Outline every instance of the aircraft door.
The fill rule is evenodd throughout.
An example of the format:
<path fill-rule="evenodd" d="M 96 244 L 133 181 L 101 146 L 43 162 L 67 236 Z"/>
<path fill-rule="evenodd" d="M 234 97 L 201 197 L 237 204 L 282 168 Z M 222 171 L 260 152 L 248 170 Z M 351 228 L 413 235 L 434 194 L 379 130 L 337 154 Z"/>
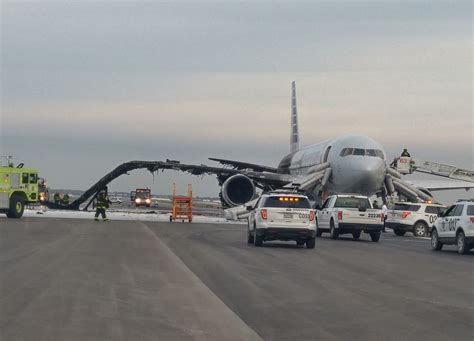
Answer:
<path fill-rule="evenodd" d="M 325 151 L 324 153 L 322 162 L 327 162 L 328 160 L 329 154 L 332 147 L 333 146 L 328 146 Z"/>

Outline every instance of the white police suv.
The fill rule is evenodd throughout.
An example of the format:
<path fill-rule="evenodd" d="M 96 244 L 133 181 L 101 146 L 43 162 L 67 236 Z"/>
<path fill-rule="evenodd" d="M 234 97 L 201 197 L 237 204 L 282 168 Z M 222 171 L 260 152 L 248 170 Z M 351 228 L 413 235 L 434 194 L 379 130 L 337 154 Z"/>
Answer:
<path fill-rule="evenodd" d="M 392 228 L 395 234 L 402 237 L 407 232 L 412 232 L 415 236 L 420 237 L 428 235 L 434 223 L 441 212 L 445 210 L 444 206 L 437 204 L 402 202 L 401 202 L 397 202 L 388 211 L 385 227 Z"/>
<path fill-rule="evenodd" d="M 458 253 L 463 254 L 468 253 L 470 249 L 474 248 L 474 199 L 462 200 L 449 207 L 434 223 L 431 233 L 431 243 L 432 249 L 437 251 L 441 250 L 444 244 L 456 244 Z"/>
<path fill-rule="evenodd" d="M 273 192 L 268 194 L 263 194 L 253 206 L 247 206 L 247 210 L 251 212 L 248 219 L 248 228 L 247 235 L 249 244 L 253 243 L 256 246 L 262 246 L 264 241 L 279 240 L 287 241 L 290 240 L 296 241 L 297 245 L 301 245 L 306 244 L 306 247 L 311 249 L 315 247 L 316 225 L 315 211 L 311 207 L 310 203 L 307 197 L 303 195 L 286 193 Z"/>

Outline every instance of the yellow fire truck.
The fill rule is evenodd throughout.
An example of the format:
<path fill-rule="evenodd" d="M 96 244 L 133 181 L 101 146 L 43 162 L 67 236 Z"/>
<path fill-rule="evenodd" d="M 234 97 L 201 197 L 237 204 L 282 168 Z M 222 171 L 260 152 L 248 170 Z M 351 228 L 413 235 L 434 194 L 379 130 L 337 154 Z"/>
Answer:
<path fill-rule="evenodd" d="M 6 213 L 7 217 L 12 218 L 20 218 L 23 214 L 26 204 L 36 204 L 38 201 L 38 170 L 31 168 L 25 168 L 21 163 L 15 168 L 9 159 L 6 166 L 0 166 L 0 213 Z"/>

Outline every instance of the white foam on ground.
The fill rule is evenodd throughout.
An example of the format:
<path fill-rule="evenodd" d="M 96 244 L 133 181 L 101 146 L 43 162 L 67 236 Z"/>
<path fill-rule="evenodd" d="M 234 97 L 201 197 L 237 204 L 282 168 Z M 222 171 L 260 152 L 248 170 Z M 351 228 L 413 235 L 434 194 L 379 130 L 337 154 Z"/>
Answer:
<path fill-rule="evenodd" d="M 137 212 L 121 211 L 107 211 L 107 217 L 110 220 L 143 221 L 169 222 L 170 214 Z M 82 219 L 94 219 L 95 211 L 78 211 L 56 210 L 51 210 L 41 211 L 40 209 L 36 210 L 31 210 L 29 209 L 24 212 L 24 217 L 34 217 L 57 218 Z M 230 221 L 222 217 L 214 217 L 197 215 L 193 215 L 193 223 L 212 223 L 224 224 L 226 223 L 231 224 L 242 223 L 235 221 Z M 181 220 L 177 221 L 181 223 Z"/>

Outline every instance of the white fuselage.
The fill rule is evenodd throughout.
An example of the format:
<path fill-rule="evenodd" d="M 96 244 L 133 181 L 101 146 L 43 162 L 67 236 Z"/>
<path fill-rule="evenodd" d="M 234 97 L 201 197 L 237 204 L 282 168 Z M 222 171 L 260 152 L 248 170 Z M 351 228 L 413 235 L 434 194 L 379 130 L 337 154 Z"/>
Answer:
<path fill-rule="evenodd" d="M 387 167 L 386 162 L 386 156 L 382 146 L 379 143 L 368 137 L 363 135 L 345 135 L 338 138 L 326 141 L 300 149 L 284 158 L 280 164 L 279 171 L 283 173 L 288 173 L 294 175 L 304 175 L 309 173 L 312 167 L 328 162 L 332 170 L 331 176 L 329 181 L 325 187 L 325 191 L 332 193 L 358 193 L 369 196 L 381 191 L 383 187 Z"/>

